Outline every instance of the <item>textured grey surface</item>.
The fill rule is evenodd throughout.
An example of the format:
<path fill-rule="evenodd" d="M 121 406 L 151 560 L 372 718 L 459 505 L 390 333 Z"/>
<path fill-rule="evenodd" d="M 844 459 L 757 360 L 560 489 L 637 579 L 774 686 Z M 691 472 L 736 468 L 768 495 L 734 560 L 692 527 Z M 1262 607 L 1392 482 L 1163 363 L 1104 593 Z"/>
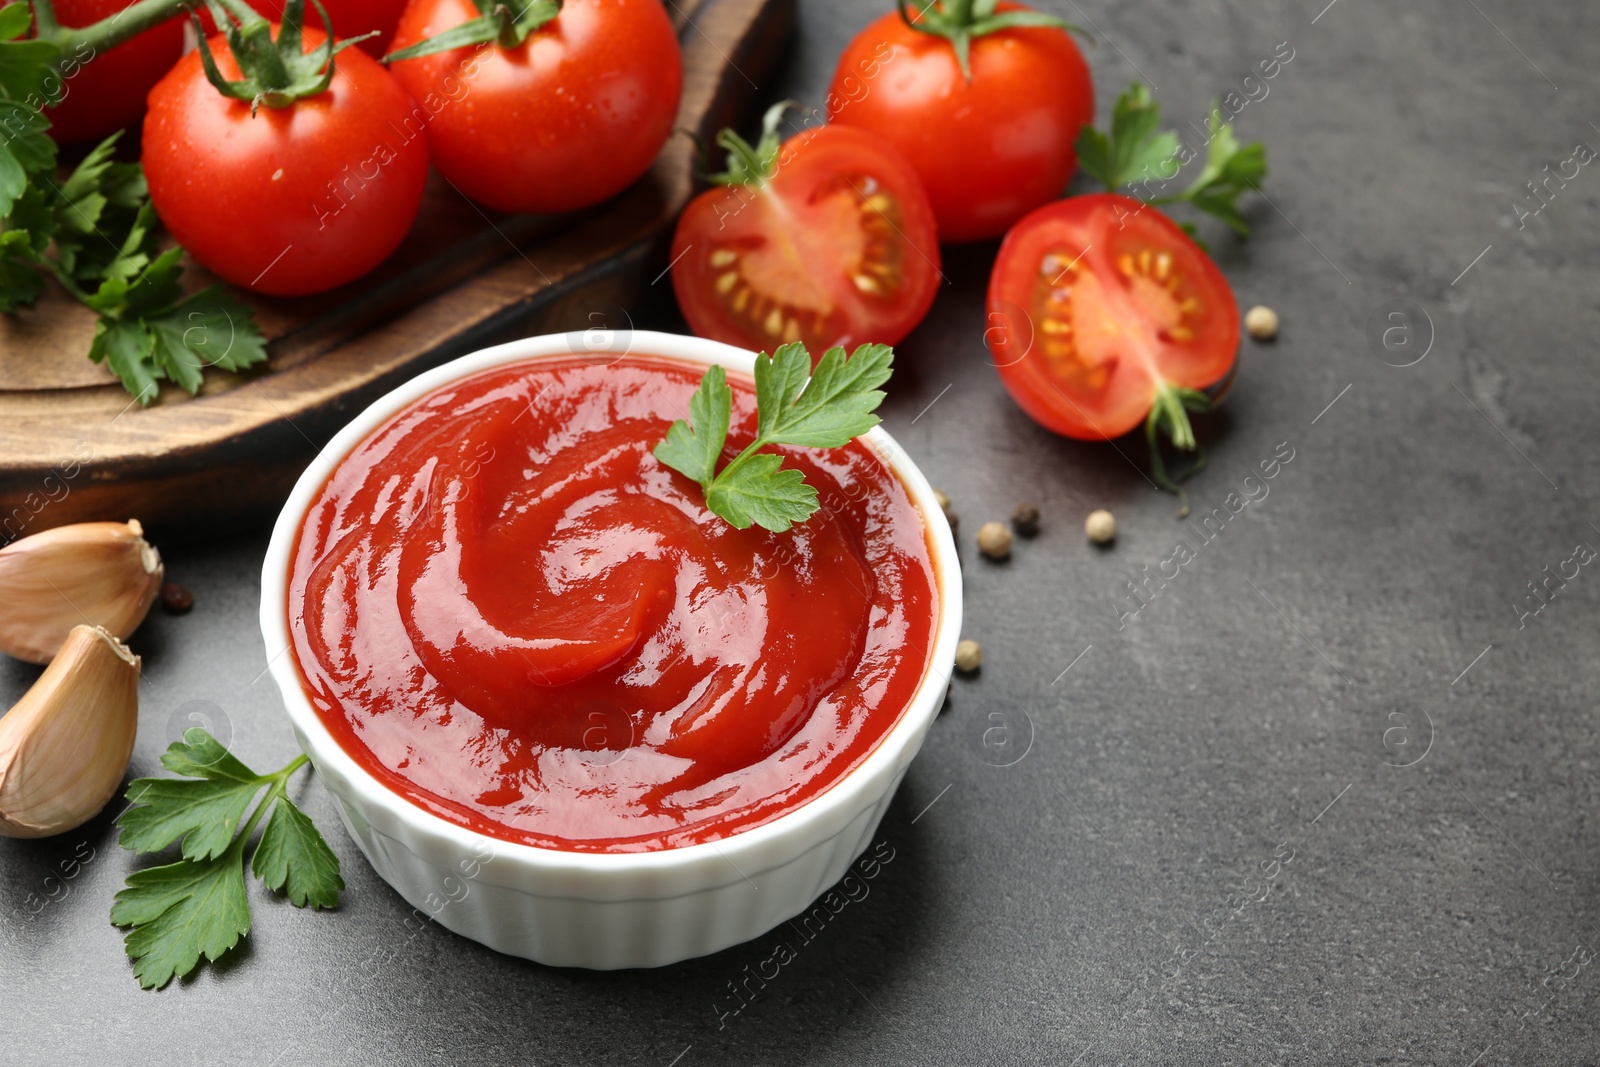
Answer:
<path fill-rule="evenodd" d="M 338 914 L 305 914 L 255 893 L 249 946 L 181 987 L 140 993 L 105 915 L 132 860 L 115 846 L 107 816 L 57 841 L 0 843 L 0 1058 L 9 1063 L 337 1064 L 566 1063 L 646 1064 L 1305 1063 L 1574 1064 L 1600 1060 L 1600 851 L 1596 851 L 1599 568 L 1588 566 L 1521 629 L 1516 608 L 1543 569 L 1600 540 L 1594 416 L 1600 174 L 1588 166 L 1518 230 L 1523 184 L 1599 138 L 1597 12 L 1591 4 L 1465 0 L 1117 4 L 1055 0 L 1046 6 L 1099 31 L 1093 62 L 1102 105 L 1141 71 L 1176 121 L 1193 120 L 1285 40 L 1296 57 L 1238 119 L 1242 136 L 1266 140 L 1273 168 L 1251 243 L 1213 242 L 1242 305 L 1270 303 L 1285 323 L 1276 345 L 1247 345 L 1226 411 L 1202 421 L 1212 465 L 1190 488 L 1198 514 L 1217 508 L 1282 441 L 1295 451 L 1269 489 L 1204 546 L 1138 472 L 1139 447 L 1053 440 L 1012 408 L 985 359 L 981 298 L 993 246 L 949 253 L 947 285 L 927 323 L 903 346 L 886 422 L 962 513 L 970 634 L 986 646 L 982 677 L 960 680 L 881 831 L 895 860 L 739 1014 L 727 987 L 772 954 L 768 939 L 658 972 L 597 974 L 540 969 L 415 922 L 355 852 L 315 779 L 299 790 L 343 861 L 349 890 Z M 294 753 L 254 621 L 262 537 L 167 552 L 198 605 L 187 618 L 155 617 L 134 639 L 148 666 L 135 771 L 149 772 L 190 711 L 205 711 L 254 763 L 274 766 Z M 820 103 L 838 48 L 884 4 L 805 3 L 794 60 L 770 93 Z M 976 558 L 971 533 L 1024 498 L 1041 505 L 1046 530 L 998 567 Z M 1400 369 L 1376 358 L 1368 323 L 1387 300 L 1412 300 L 1413 351 L 1438 334 L 1422 362 Z M 1118 628 L 1120 584 L 1160 565 L 1182 538 L 1197 554 L 1148 605 Z M 1085 514 L 1111 507 L 1122 531 L 1111 551 L 1093 551 L 1080 534 Z M 35 675 L 9 663 L 0 673 L 7 704 Z M 59 863 L 94 852 L 70 881 L 45 881 Z M 1229 894 L 1253 871 L 1264 887 L 1243 905 Z"/>

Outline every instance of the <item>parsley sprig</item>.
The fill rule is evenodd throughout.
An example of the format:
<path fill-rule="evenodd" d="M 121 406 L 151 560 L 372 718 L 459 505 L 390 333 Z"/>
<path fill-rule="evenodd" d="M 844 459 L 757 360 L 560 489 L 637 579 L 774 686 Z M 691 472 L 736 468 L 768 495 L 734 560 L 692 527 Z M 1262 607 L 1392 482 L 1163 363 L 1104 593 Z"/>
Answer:
<path fill-rule="evenodd" d="M 201 955 L 214 962 L 249 933 L 251 922 L 244 877 L 244 852 L 263 816 L 267 821 L 251 860 L 251 870 L 271 890 L 283 892 L 296 907 L 333 908 L 344 888 L 338 860 L 309 818 L 286 795 L 288 779 L 308 761 L 303 754 L 276 772 L 262 775 L 252 771 L 202 728 L 191 728 L 160 757 L 164 767 L 184 778 L 141 778 L 131 782 L 126 797 L 134 805 L 120 816 L 120 845 L 137 852 L 158 852 L 181 840 L 181 861 L 134 872 L 116 898 L 110 917 L 113 924 L 132 928 L 124 940 L 137 978 L 143 988 L 159 988 L 195 969 Z M 245 810 L 265 790 L 241 830 Z"/>
<path fill-rule="evenodd" d="M 848 357 L 840 345 L 827 350 L 814 369 L 804 344 L 793 342 L 757 356 L 754 374 L 758 409 L 756 437 L 718 472 L 730 426 L 732 395 L 722 366 L 710 367 L 690 401 L 689 420 L 676 420 L 653 452 L 659 461 L 699 483 L 709 509 L 740 530 L 755 524 L 779 534 L 819 510 L 819 495 L 798 469 L 782 467 L 782 456 L 761 450 L 775 444 L 837 449 L 882 421 L 873 413 L 886 395 L 880 390 L 892 373 L 893 349 L 882 344 L 862 344 Z"/>
<path fill-rule="evenodd" d="M 1135 193 L 1150 204 L 1161 207 L 1184 203 L 1223 222 L 1242 236 L 1249 236 L 1249 225 L 1237 208 L 1238 197 L 1248 190 L 1257 191 L 1267 172 L 1265 149 L 1259 140 L 1242 146 L 1215 103 L 1209 117 L 1205 164 L 1200 174 L 1184 190 L 1163 196 L 1160 192 L 1195 154 L 1182 144 L 1176 132 L 1162 129 L 1160 107 L 1143 84 L 1135 83 L 1115 102 L 1109 134 L 1087 125 L 1081 130 L 1075 147 L 1081 168 L 1112 191 L 1132 185 Z M 1185 223 L 1185 229 L 1193 233 L 1194 225 Z"/>
<path fill-rule="evenodd" d="M 88 356 L 107 365 L 142 405 L 156 399 L 159 380 L 172 381 L 193 395 L 201 386 L 203 367 L 237 371 L 266 360 L 265 342 L 247 306 L 216 285 L 185 298 L 181 284 L 181 248 L 158 252 L 160 232 L 140 165 L 112 159 L 119 132 L 99 144 L 62 180 L 58 173 L 56 143 L 46 134 L 50 124 L 41 111 L 59 89 L 64 50 L 56 40 L 26 38 L 34 19 L 27 2 L 0 7 L 0 314 L 35 304 L 50 277 L 99 316 Z M 94 45 L 123 38 L 128 31 L 114 17 L 86 29 L 54 31 L 62 40 Z M 147 1 L 133 23 L 144 24 L 167 8 Z"/>

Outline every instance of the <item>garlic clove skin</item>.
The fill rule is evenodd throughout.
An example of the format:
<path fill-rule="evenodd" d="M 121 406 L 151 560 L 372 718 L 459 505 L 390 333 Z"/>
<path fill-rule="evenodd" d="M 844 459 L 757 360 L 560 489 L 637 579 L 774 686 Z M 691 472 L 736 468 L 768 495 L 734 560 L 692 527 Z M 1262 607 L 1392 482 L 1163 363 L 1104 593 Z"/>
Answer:
<path fill-rule="evenodd" d="M 20 539 L 0 551 L 0 651 L 31 663 L 48 664 L 74 627 L 83 624 L 103 627 L 118 639 L 126 638 L 144 619 L 159 592 L 165 571 L 158 551 L 143 538 L 141 524 L 132 519 L 126 523 L 94 522 L 62 526 Z"/>
<path fill-rule="evenodd" d="M 33 686 L 0 722 L 0 835 L 26 838 L 51 836 L 79 827 L 101 811 L 121 784 L 131 757 L 137 726 L 137 693 L 140 659 L 105 628 L 80 625 L 72 629 L 60 651 Z"/>

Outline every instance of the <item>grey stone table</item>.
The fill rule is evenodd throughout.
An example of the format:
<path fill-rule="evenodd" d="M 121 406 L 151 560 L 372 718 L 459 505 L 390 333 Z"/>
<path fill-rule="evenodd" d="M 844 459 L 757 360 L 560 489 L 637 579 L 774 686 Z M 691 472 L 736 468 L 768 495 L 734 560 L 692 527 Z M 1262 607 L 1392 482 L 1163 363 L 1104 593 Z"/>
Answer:
<path fill-rule="evenodd" d="M 1174 500 L 1146 485 L 1136 443 L 1086 445 L 1052 438 L 1013 408 L 985 357 L 981 297 L 994 246 L 950 250 L 938 306 L 902 349 L 886 422 L 962 514 L 969 633 L 987 650 L 981 677 L 960 680 L 879 832 L 895 858 L 747 1004 L 729 990 L 774 954 L 766 939 L 658 972 L 594 973 L 542 969 L 420 923 L 356 852 L 314 777 L 299 792 L 341 857 L 349 889 L 337 914 L 307 914 L 254 894 L 255 928 L 243 951 L 160 994 L 139 991 L 105 914 L 132 861 L 116 847 L 108 816 L 56 841 L 0 843 L 0 1059 L 9 1064 L 721 1064 L 1303 1063 L 1574 1064 L 1600 1060 L 1600 908 L 1598 567 L 1572 563 L 1547 604 L 1529 589 L 1600 543 L 1595 417 L 1600 174 L 1586 166 L 1535 201 L 1527 185 L 1600 140 L 1600 12 L 1577 0 L 1526 5 L 1494 0 L 1147 3 L 1052 0 L 1046 5 L 1091 30 L 1101 110 L 1135 76 L 1153 82 L 1172 119 L 1186 124 L 1286 41 L 1294 57 L 1238 117 L 1241 135 L 1268 143 L 1273 174 L 1250 210 L 1256 237 L 1212 242 L 1242 305 L 1271 304 L 1284 320 L 1276 345 L 1245 345 L 1237 384 L 1222 413 L 1200 420 L 1211 467 L 1190 486 L 1197 517 L 1222 512 L 1205 530 L 1175 520 Z M 168 549 L 171 574 L 195 591 L 192 615 L 154 618 L 134 639 L 148 666 L 135 771 L 146 772 L 192 714 L 205 715 L 263 766 L 294 752 L 254 620 L 264 535 Z M 765 94 L 821 102 L 837 51 L 883 4 L 804 3 L 793 61 Z M 1040 505 L 1045 529 L 1002 566 L 977 558 L 971 532 L 1024 499 Z M 1109 552 L 1088 546 L 1080 525 L 1094 507 L 1114 510 L 1122 532 Z M 1262 497 L 1243 480 L 1276 454 L 1288 455 Z M 1194 557 L 1133 600 L 1182 540 Z M 0 688 L 9 705 L 34 672 L 7 664 Z M 65 862 L 76 878 L 45 882 Z"/>

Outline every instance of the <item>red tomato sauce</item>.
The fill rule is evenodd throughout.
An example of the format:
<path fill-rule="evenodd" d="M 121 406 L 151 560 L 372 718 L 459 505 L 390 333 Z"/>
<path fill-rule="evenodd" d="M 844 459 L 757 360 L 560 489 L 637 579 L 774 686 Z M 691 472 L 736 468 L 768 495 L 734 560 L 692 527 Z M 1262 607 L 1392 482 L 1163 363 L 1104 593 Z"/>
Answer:
<path fill-rule="evenodd" d="M 838 450 L 780 449 L 820 492 L 823 510 L 784 534 L 735 529 L 705 508 L 700 487 L 658 462 L 649 452 L 687 407 L 703 368 L 658 357 L 629 355 L 603 366 L 593 357 L 561 357 L 496 368 L 453 383 L 413 403 L 362 442 L 336 467 L 307 512 L 295 547 L 288 598 L 293 650 L 308 699 L 347 753 L 388 788 L 450 822 L 511 842 L 587 852 L 644 851 L 705 842 L 766 822 L 823 792 L 864 759 L 905 711 L 926 670 L 938 613 L 938 591 L 923 517 L 890 467 L 862 440 Z M 752 383 L 730 375 L 734 398 L 728 458 L 754 436 L 756 407 Z"/>

